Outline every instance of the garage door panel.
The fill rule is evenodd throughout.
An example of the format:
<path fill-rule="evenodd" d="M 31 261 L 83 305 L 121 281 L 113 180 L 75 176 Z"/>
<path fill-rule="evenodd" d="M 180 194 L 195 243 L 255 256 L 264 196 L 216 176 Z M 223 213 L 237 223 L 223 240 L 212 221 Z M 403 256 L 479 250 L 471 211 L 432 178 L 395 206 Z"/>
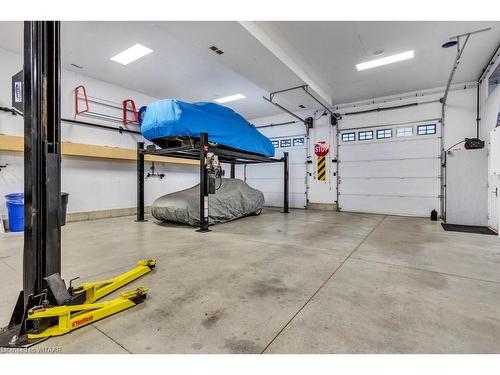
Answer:
<path fill-rule="evenodd" d="M 278 163 L 274 164 L 247 165 L 246 175 L 247 179 L 274 178 L 283 178 L 284 172 L 284 168 L 283 163 Z M 289 174 L 290 178 L 305 178 L 305 163 L 299 164 L 289 163 Z"/>
<path fill-rule="evenodd" d="M 284 172 L 283 163 L 273 163 L 271 164 L 261 164 L 247 165 L 246 170 L 246 181 L 250 186 L 263 192 L 266 201 L 266 205 L 281 207 L 283 206 Z M 304 208 L 306 204 L 306 152 L 305 148 L 288 148 L 284 149 L 277 149 L 276 158 L 281 158 L 284 150 L 289 152 L 289 206 L 295 208 Z"/>
<path fill-rule="evenodd" d="M 283 189 L 284 183 L 282 178 L 278 179 L 247 179 L 248 185 L 256 189 L 260 190 L 264 192 L 271 192 L 282 193 Z M 303 178 L 301 179 L 289 179 L 289 188 L 291 192 L 305 192 L 304 187 L 305 183 Z"/>
<path fill-rule="evenodd" d="M 355 143 L 344 143 L 340 145 L 343 161 L 356 161 L 378 159 L 405 159 L 429 157 L 437 157 L 440 153 L 440 138 L 430 138 L 399 140 L 397 139 L 385 141 L 378 141 L 366 143 L 359 142 Z"/>
<path fill-rule="evenodd" d="M 441 130 L 438 122 L 436 128 L 436 134 L 417 135 L 416 129 L 425 123 L 404 124 L 414 129 L 413 136 L 385 139 L 375 139 L 368 141 L 360 141 L 358 137 L 352 142 L 341 142 L 339 149 L 339 208 L 344 211 L 423 216 L 428 216 L 433 209 L 440 211 L 441 177 L 441 161 L 440 157 L 441 149 Z M 388 129 L 392 129 L 392 135 L 396 134 L 397 126 L 386 125 Z M 382 127 L 371 129 L 375 135 L 377 130 Z M 358 132 L 362 129 L 355 129 L 351 132 Z"/>
<path fill-rule="evenodd" d="M 439 211 L 440 201 L 438 198 L 406 197 L 368 197 L 352 195 L 346 195 L 342 197 L 340 210 L 352 212 L 374 213 L 381 214 L 408 215 L 420 216 L 424 217 L 429 216 L 432 210 Z"/>
<path fill-rule="evenodd" d="M 382 179 L 374 178 L 364 178 L 356 179 L 342 178 L 339 187 L 339 194 L 352 194 L 375 195 L 388 195 L 403 196 L 438 197 L 440 194 L 439 180 L 436 178 L 418 179 L 386 178 Z"/>
<path fill-rule="evenodd" d="M 375 161 L 359 161 L 345 162 L 342 160 L 339 173 L 341 178 L 350 177 L 428 177 L 437 176 L 440 166 L 440 159 L 436 158 L 424 159 L 387 160 L 383 161 L 379 160 Z"/>

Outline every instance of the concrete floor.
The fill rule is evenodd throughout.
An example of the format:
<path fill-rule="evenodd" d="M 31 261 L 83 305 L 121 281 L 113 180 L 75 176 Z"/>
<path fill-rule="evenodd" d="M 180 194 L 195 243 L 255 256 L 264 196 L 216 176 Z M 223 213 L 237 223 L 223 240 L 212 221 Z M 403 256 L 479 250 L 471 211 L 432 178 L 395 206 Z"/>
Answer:
<path fill-rule="evenodd" d="M 442 353 L 500 353 L 500 242 L 499 237 L 443 231 L 439 223 L 424 219 L 376 215 L 297 210 L 287 215 L 268 209 L 259 217 L 250 217 L 213 227 L 211 233 L 199 234 L 189 227 L 159 223 L 150 218 L 148 222 L 136 223 L 129 217 L 71 223 L 63 228 L 63 276 L 68 279 L 81 275 L 81 281 L 105 278 L 130 269 L 139 259 L 156 258 L 159 262 L 156 270 L 130 285 L 150 287 L 149 297 L 143 304 L 64 336 L 50 339 L 38 345 L 42 347 L 60 347 L 63 353 Z M 0 304 L 0 325 L 6 325 L 21 286 L 22 252 L 22 234 L 0 235 L 0 292 L 3 297 Z"/>

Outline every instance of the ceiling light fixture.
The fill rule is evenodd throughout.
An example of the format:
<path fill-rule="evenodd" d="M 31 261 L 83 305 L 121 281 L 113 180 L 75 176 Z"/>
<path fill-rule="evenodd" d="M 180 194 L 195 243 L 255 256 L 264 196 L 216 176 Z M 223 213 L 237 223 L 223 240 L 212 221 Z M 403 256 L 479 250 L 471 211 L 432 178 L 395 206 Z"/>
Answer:
<path fill-rule="evenodd" d="M 236 94 L 234 95 L 233 95 L 216 99 L 214 99 L 214 101 L 220 104 L 238 100 L 246 98 L 247 97 L 241 94 Z"/>
<path fill-rule="evenodd" d="M 358 64 L 356 64 L 356 70 L 361 71 L 377 67 L 394 63 L 414 58 L 414 50 L 401 53 L 373 60 Z"/>
<path fill-rule="evenodd" d="M 132 62 L 140 58 L 153 52 L 154 51 L 138 43 L 122 52 L 110 58 L 111 60 L 119 63 L 123 65 L 127 65 Z"/>

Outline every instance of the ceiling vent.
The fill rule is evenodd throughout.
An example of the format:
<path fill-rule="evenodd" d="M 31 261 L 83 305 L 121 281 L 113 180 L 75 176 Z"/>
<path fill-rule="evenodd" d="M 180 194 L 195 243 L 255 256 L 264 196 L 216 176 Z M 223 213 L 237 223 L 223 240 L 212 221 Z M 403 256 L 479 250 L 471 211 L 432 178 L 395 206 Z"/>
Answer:
<path fill-rule="evenodd" d="M 224 54 L 224 52 L 217 47 L 216 46 L 212 46 L 210 47 L 208 48 L 217 54 L 220 55 Z"/>

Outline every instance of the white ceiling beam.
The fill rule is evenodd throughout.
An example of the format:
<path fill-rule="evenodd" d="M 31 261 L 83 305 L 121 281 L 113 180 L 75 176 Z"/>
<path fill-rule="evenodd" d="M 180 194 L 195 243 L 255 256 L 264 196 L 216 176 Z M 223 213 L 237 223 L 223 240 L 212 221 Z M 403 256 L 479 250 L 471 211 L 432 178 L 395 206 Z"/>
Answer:
<path fill-rule="evenodd" d="M 311 69 L 305 69 L 305 63 L 296 58 L 292 58 L 279 44 L 254 21 L 241 21 L 240 24 L 254 37 L 302 80 L 313 91 L 323 99 L 326 104 L 333 105 L 333 99 L 329 93 L 322 86 L 317 80 L 313 79 L 307 71 Z M 283 88 L 275 88 L 279 90 Z"/>

